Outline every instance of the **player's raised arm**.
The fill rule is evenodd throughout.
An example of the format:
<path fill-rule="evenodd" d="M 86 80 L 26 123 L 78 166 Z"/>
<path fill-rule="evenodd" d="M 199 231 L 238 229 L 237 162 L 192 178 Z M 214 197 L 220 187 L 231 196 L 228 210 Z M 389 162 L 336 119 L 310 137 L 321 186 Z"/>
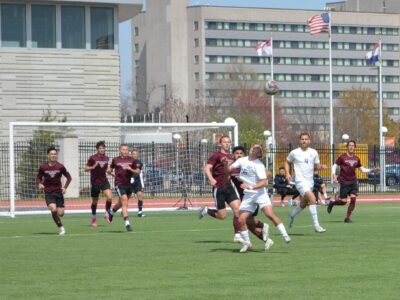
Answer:
<path fill-rule="evenodd" d="M 91 158 L 90 158 L 84 168 L 84 171 L 87 172 L 88 172 L 95 169 L 99 163 L 97 162 L 99 161 L 95 161 Z"/>
<path fill-rule="evenodd" d="M 36 177 L 36 184 L 39 189 L 42 190 L 44 189 L 44 184 L 43 186 L 42 180 L 44 173 L 43 175 L 43 171 L 41 167 L 39 167 L 38 173 Z"/>

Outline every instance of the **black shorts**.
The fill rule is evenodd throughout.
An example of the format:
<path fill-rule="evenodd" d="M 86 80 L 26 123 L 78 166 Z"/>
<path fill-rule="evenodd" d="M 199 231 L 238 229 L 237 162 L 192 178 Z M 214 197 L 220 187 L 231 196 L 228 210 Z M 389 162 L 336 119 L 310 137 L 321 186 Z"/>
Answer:
<path fill-rule="evenodd" d="M 347 184 L 341 183 L 340 186 L 340 191 L 339 195 L 340 199 L 346 199 L 348 195 L 353 194 L 356 196 L 358 195 L 358 185 L 357 183 L 353 183 Z"/>
<path fill-rule="evenodd" d="M 251 215 L 254 217 L 256 217 L 258 214 L 259 210 L 259 206 L 257 206 L 257 207 L 253 214 Z"/>
<path fill-rule="evenodd" d="M 120 197 L 123 195 L 127 195 L 128 199 L 131 196 L 132 192 L 131 186 L 119 185 L 120 186 L 116 186 L 115 189 L 116 192 L 119 198 Z"/>
<path fill-rule="evenodd" d="M 134 181 L 131 185 L 131 189 L 134 194 L 138 194 L 136 193 L 141 192 L 143 191 L 143 189 L 142 183 L 140 177 L 136 177 L 135 179 L 134 177 Z"/>
<path fill-rule="evenodd" d="M 57 208 L 64 208 L 64 200 L 63 193 L 59 192 L 54 192 L 52 193 L 45 193 L 45 199 L 47 206 L 52 203 L 55 203 Z"/>
<path fill-rule="evenodd" d="M 98 185 L 92 185 L 91 190 L 91 197 L 98 197 L 101 191 L 108 190 L 106 189 L 111 189 L 110 185 L 111 184 L 107 181 L 103 183 Z"/>
<path fill-rule="evenodd" d="M 239 200 L 239 197 L 235 190 L 231 185 L 230 187 L 222 188 L 215 188 L 214 193 L 214 197 L 216 204 L 217 209 L 222 209 L 226 208 L 225 203 L 225 202 L 229 204 L 231 202 L 235 200 Z"/>

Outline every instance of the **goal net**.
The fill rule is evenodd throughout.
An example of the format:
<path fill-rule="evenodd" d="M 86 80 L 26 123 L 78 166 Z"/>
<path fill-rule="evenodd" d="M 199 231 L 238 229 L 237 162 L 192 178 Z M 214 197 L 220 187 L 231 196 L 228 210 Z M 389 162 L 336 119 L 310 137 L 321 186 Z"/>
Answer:
<path fill-rule="evenodd" d="M 97 152 L 96 143 L 102 139 L 106 144 L 106 155 L 111 159 L 119 155 L 119 144 L 126 143 L 130 149 L 137 148 L 140 154 L 139 158 L 143 164 L 142 175 L 144 183 L 145 209 L 174 209 L 182 207 L 199 206 L 207 199 L 211 200 L 211 188 L 203 172 L 203 168 L 210 154 L 216 150 L 218 137 L 225 135 L 231 135 L 235 146 L 238 142 L 238 125 L 232 121 L 227 123 L 98 123 L 76 123 L 16 122 L 10 123 L 10 137 L 0 140 L 0 163 L 2 171 L 0 175 L 0 215 L 13 216 L 20 214 L 33 214 L 48 213 L 43 192 L 38 189 L 35 181 L 40 164 L 47 162 L 47 148 L 54 145 L 58 151 L 58 161 L 64 165 L 73 178 L 64 196 L 66 211 L 79 213 L 90 211 L 90 173 L 84 171 L 88 158 Z M 137 201 L 130 201 L 129 209 L 136 209 Z M 103 209 L 104 197 L 100 195 L 99 210 Z M 113 190 L 114 184 L 113 177 L 108 177 Z M 117 202 L 117 195 L 113 193 L 113 203 Z"/>

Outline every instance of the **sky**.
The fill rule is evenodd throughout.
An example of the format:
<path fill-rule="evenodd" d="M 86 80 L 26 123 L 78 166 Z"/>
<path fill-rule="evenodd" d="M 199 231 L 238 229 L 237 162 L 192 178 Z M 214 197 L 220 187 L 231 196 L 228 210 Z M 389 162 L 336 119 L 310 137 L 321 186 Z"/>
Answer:
<path fill-rule="evenodd" d="M 309 9 L 322 10 L 327 2 L 336 2 L 338 1 L 326 0 L 272 0 L 190 0 L 191 5 L 207 5 L 239 7 L 251 7 L 274 8 L 299 9 Z M 121 66 L 121 89 L 122 95 L 130 96 L 130 84 L 132 76 L 132 44 L 130 38 L 131 24 L 129 20 L 120 24 L 119 28 L 120 30 L 119 38 L 120 44 Z"/>

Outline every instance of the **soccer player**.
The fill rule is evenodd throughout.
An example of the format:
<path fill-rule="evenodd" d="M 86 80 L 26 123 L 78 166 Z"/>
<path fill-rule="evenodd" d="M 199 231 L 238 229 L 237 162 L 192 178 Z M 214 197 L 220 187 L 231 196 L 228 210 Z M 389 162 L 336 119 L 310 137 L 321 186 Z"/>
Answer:
<path fill-rule="evenodd" d="M 198 215 L 201 220 L 207 213 L 211 217 L 222 220 L 226 218 L 226 208 L 225 203 L 228 203 L 233 212 L 233 225 L 235 234 L 240 231 L 240 225 L 238 220 L 239 214 L 240 201 L 231 181 L 230 175 L 227 169 L 227 165 L 231 164 L 234 160 L 234 157 L 229 153 L 231 145 L 231 139 L 227 136 L 221 136 L 220 141 L 221 149 L 210 156 L 206 165 L 204 171 L 209 181 L 213 188 L 214 199 L 215 199 L 217 209 L 210 209 L 206 206 L 200 209 Z M 236 241 L 235 236 L 233 241 Z"/>
<path fill-rule="evenodd" d="M 246 224 L 249 230 L 257 237 L 261 240 L 265 242 L 268 238 L 269 229 L 269 225 L 260 221 L 256 217 L 258 214 L 259 207 L 258 206 L 254 213 L 246 220 Z M 242 202 L 244 195 L 244 190 L 241 186 L 243 182 L 240 179 L 240 168 L 235 168 L 237 169 L 232 169 L 231 174 L 232 181 L 236 189 Z M 237 146 L 232 149 L 232 153 L 235 160 L 245 156 L 245 148 L 241 146 Z M 244 242 L 241 237 L 240 231 L 235 234 L 234 242 L 238 242 L 242 243 Z"/>
<path fill-rule="evenodd" d="M 51 212 L 54 222 L 59 228 L 59 235 L 65 235 L 66 232 L 60 218 L 64 216 L 64 199 L 63 195 L 66 191 L 72 179 L 70 174 L 62 164 L 57 161 L 57 151 L 55 147 L 51 147 L 47 149 L 48 161 L 40 165 L 38 173 L 36 177 L 36 184 L 40 190 L 44 190 L 46 203 L 48 208 Z M 63 187 L 61 181 L 62 175 L 67 179 Z"/>
<path fill-rule="evenodd" d="M 309 208 L 311 215 L 315 231 L 319 233 L 323 233 L 327 230 L 320 226 L 318 219 L 315 196 L 312 190 L 314 185 L 313 176 L 315 169 L 320 170 L 326 169 L 326 166 L 320 164 L 319 156 L 317 151 L 309 147 L 310 143 L 310 135 L 307 133 L 300 133 L 300 146 L 290 152 L 285 163 L 286 177 L 290 183 L 292 179 L 290 172 L 290 164 L 293 163 L 295 172 L 295 185 L 301 197 L 300 203 L 289 215 L 289 227 L 292 227 L 295 216 L 299 213 L 309 204 Z"/>
<path fill-rule="evenodd" d="M 262 210 L 266 217 L 272 221 L 281 234 L 285 242 L 289 243 L 291 240 L 282 222 L 273 212 L 272 205 L 266 189 L 268 182 L 264 166 L 260 159 L 263 155 L 262 145 L 256 144 L 250 148 L 249 156 L 240 158 L 233 163 L 229 168 L 229 170 L 233 170 L 235 168 L 240 168 L 240 178 L 243 182 L 241 186 L 244 190 L 244 197 L 240 206 L 239 221 L 241 231 L 240 233 L 243 240 L 243 246 L 239 251 L 243 253 L 252 248 L 252 244 L 249 237 L 247 226 L 247 219 L 254 213 L 258 206 Z M 267 237 L 265 244 L 265 250 L 269 250 L 273 243 L 273 241 Z"/>
<path fill-rule="evenodd" d="M 143 188 L 144 186 L 142 173 L 141 171 L 139 175 L 134 173 L 132 177 L 132 191 L 137 197 L 138 213 L 138 217 L 145 217 L 145 215 L 142 210 L 143 208 Z M 138 158 L 140 154 L 138 149 L 136 148 L 132 148 L 131 152 L 131 156 L 135 159 L 135 163 L 137 167 L 141 170 L 142 170 L 143 164 Z"/>
<path fill-rule="evenodd" d="M 355 171 L 357 168 L 364 173 L 368 173 L 372 171 L 379 172 L 380 168 L 376 167 L 372 169 L 368 169 L 363 167 L 359 158 L 355 155 L 356 143 L 354 140 L 349 140 L 347 143 L 347 153 L 342 154 L 336 161 L 336 163 L 332 166 L 332 170 L 333 182 L 336 183 L 339 181 L 340 185 L 340 189 L 339 198 L 329 202 L 327 209 L 328 213 L 331 213 L 333 206 L 338 205 L 343 205 L 347 204 L 347 197 L 350 196 L 350 203 L 344 221 L 346 223 L 352 222 L 350 218 L 353 211 L 355 207 L 356 202 L 356 198 L 358 194 L 358 183 Z M 336 174 L 337 165 L 340 167 L 340 171 L 339 180 Z"/>
<path fill-rule="evenodd" d="M 128 212 L 128 200 L 132 194 L 131 185 L 131 180 L 132 174 L 139 174 L 140 170 L 135 163 L 135 159 L 129 156 L 129 152 L 128 145 L 122 143 L 119 148 L 120 156 L 113 158 L 111 164 L 108 168 L 107 173 L 111 175 L 114 169 L 115 183 L 115 189 L 119 197 L 119 202 L 115 204 L 113 208 L 107 211 L 108 217 L 111 223 L 112 222 L 114 213 L 118 211 L 122 207 L 122 216 L 125 222 L 125 226 L 127 231 L 132 231 L 131 225 L 129 221 Z"/>
<path fill-rule="evenodd" d="M 110 223 L 107 212 L 111 208 L 112 202 L 112 193 L 109 182 L 107 178 L 106 173 L 108 168 L 109 158 L 105 153 L 106 146 L 104 141 L 100 141 L 96 143 L 97 153 L 89 157 L 84 169 L 86 172 L 90 172 L 91 191 L 92 203 L 91 202 L 92 219 L 91 223 L 93 227 L 97 227 L 97 221 L 96 214 L 99 197 L 100 192 L 102 192 L 106 198 L 105 211 L 106 212 L 104 216 L 105 220 Z"/>

